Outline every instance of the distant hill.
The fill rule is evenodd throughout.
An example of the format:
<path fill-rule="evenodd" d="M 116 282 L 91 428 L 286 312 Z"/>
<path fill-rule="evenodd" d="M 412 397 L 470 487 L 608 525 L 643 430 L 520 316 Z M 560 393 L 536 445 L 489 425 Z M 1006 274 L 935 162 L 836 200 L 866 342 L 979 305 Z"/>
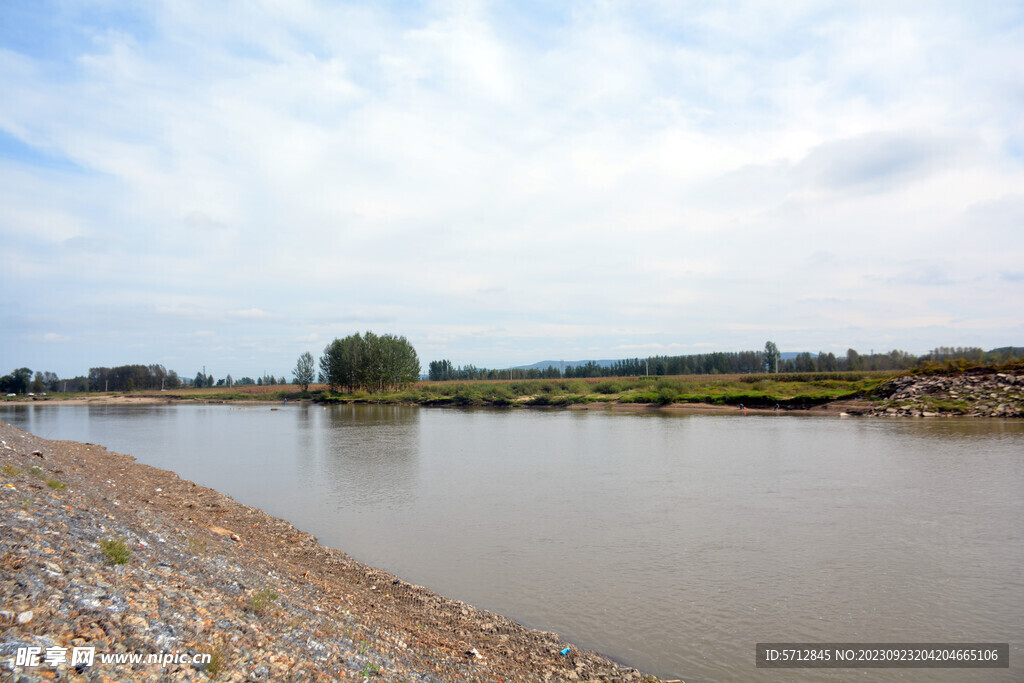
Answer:
<path fill-rule="evenodd" d="M 596 360 L 592 361 L 588 360 L 570 361 L 542 361 L 528 365 L 516 366 L 512 369 L 530 370 L 534 369 L 542 371 L 549 367 L 553 367 L 563 372 L 567 366 L 578 367 L 593 362 L 602 367 L 608 367 L 614 364 L 619 359 L 612 359 L 610 360 Z"/>
<path fill-rule="evenodd" d="M 1001 354 L 1008 357 L 1011 356 L 1019 358 L 1024 357 L 1024 347 L 1007 346 L 993 349 L 988 352 L 990 354 Z"/>
<path fill-rule="evenodd" d="M 534 363 L 529 365 L 516 366 L 512 369 L 529 370 L 535 369 L 541 371 L 545 370 L 549 367 L 553 367 L 563 372 L 567 366 L 578 367 L 592 362 L 602 367 L 608 367 L 623 359 L 604 359 L 602 360 L 592 360 L 560 361 L 547 360 Z M 787 360 L 795 358 L 800 352 L 781 352 L 781 360 Z M 810 353 L 812 358 L 816 358 L 818 353 Z M 647 356 L 637 356 L 643 359 Z"/>

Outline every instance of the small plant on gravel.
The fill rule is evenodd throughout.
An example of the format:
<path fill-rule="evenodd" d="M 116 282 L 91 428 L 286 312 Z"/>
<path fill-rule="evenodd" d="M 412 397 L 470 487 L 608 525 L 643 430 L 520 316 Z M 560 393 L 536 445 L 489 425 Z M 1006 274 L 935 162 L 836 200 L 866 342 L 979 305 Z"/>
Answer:
<path fill-rule="evenodd" d="M 116 565 L 127 564 L 130 558 L 131 550 L 124 540 L 120 538 L 100 540 L 101 550 L 104 556 L 105 563 L 109 565 Z"/>
<path fill-rule="evenodd" d="M 66 484 L 54 478 L 49 478 L 46 483 L 52 489 L 59 490 L 63 490 L 67 488 Z"/>
<path fill-rule="evenodd" d="M 43 476 L 43 470 L 40 466 L 36 466 L 30 467 L 29 474 L 39 477 Z"/>
<path fill-rule="evenodd" d="M 29 510 L 32 506 L 32 498 L 28 496 L 24 496 L 18 501 L 18 505 L 24 510 Z"/>
<path fill-rule="evenodd" d="M 6 462 L 0 469 L 4 475 L 13 477 L 20 474 L 21 470 Z"/>
<path fill-rule="evenodd" d="M 278 595 L 269 588 L 263 588 L 251 597 L 248 607 L 249 611 L 256 614 L 262 614 L 277 600 Z"/>
<path fill-rule="evenodd" d="M 210 643 L 209 649 L 210 661 L 205 664 L 205 671 L 210 679 L 216 678 L 218 674 L 224 671 L 228 663 L 228 650 L 226 644 L 220 641 L 214 643 Z"/>
<path fill-rule="evenodd" d="M 367 678 L 374 675 L 378 673 L 380 669 L 379 665 L 367 663 L 358 674 Z"/>
<path fill-rule="evenodd" d="M 194 536 L 189 536 L 187 540 L 189 551 L 194 554 L 201 554 L 206 552 L 207 548 L 206 542 L 202 539 Z"/>

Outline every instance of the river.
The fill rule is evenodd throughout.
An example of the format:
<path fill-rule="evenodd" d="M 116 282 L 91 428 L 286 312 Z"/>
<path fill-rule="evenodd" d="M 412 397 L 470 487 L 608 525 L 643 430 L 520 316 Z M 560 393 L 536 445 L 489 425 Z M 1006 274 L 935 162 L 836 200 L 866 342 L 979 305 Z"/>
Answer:
<path fill-rule="evenodd" d="M 1014 670 L 755 670 L 756 642 L 1011 642 L 1011 667 L 1024 653 L 1024 421 L 954 419 L 923 420 L 637 414 L 557 410 L 467 410 L 380 406 L 289 405 L 87 406 L 58 405 L 0 406 L 0 419 L 43 437 L 98 443 L 212 488 L 289 521 L 327 545 L 445 595 L 492 610 L 660 676 L 688 680 L 905 680 L 1020 680 Z"/>

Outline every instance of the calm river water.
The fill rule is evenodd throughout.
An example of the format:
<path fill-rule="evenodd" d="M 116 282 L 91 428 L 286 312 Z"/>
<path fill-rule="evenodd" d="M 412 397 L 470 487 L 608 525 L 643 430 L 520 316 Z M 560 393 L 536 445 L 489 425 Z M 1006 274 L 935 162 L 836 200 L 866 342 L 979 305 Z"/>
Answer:
<path fill-rule="evenodd" d="M 100 443 L 287 519 L 331 546 L 438 592 L 512 617 L 660 676 L 688 680 L 1021 680 L 1024 665 L 1024 422 L 987 420 L 908 420 L 773 416 L 665 416 L 573 411 L 487 411 L 361 406 L 143 406 L 0 406 L 0 419 L 44 437 Z M 1010 670 L 755 670 L 755 642 L 1011 642 Z"/>

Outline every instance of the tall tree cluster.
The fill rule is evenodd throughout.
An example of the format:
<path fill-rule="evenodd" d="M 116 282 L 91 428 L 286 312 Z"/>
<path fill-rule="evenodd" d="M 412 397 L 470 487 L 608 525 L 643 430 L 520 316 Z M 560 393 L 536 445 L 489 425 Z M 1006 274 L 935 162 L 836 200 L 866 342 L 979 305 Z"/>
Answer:
<path fill-rule="evenodd" d="M 350 391 L 361 390 L 376 392 L 398 388 L 414 382 L 419 378 L 420 364 L 416 351 L 405 338 L 388 334 L 378 335 L 368 331 L 362 335 L 356 333 L 341 339 L 336 339 L 326 346 L 319 362 L 319 381 L 328 384 L 331 391 L 342 389 Z"/>
<path fill-rule="evenodd" d="M 173 370 L 167 371 L 162 364 L 147 365 L 127 365 L 110 368 L 104 367 L 89 368 L 88 385 L 92 391 L 115 391 L 148 390 L 166 388 L 170 389 L 179 387 L 182 382 L 178 376 Z"/>
<path fill-rule="evenodd" d="M 13 370 L 10 374 L 0 377 L 0 391 L 7 393 L 24 394 L 28 392 L 32 376 L 32 370 L 24 367 Z"/>
<path fill-rule="evenodd" d="M 457 370 L 453 366 L 450 360 L 435 360 L 430 362 L 428 366 L 428 380 L 433 381 L 443 381 L 452 380 L 457 378 L 456 374 Z"/>

